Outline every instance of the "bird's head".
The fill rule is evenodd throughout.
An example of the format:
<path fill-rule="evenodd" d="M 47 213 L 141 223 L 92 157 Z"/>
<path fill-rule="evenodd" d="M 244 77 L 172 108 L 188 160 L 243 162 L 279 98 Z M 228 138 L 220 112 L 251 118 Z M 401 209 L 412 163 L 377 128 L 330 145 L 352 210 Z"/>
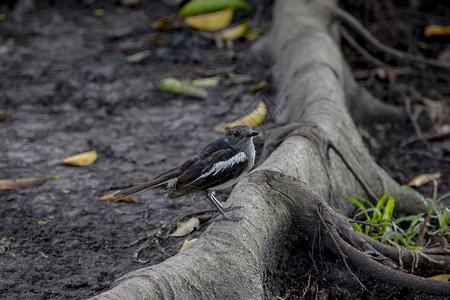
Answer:
<path fill-rule="evenodd" d="M 252 128 L 246 125 L 240 125 L 232 128 L 228 130 L 226 134 L 226 138 L 230 145 L 238 148 L 245 147 L 249 141 L 250 142 L 251 142 L 253 137 L 259 134 L 259 132 L 257 131 L 252 130 Z"/>

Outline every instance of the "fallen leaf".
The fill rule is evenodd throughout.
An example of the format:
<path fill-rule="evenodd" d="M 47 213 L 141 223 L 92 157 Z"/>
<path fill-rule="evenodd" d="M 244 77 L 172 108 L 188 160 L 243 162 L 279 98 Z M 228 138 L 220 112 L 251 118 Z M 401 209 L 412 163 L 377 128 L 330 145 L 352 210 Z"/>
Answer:
<path fill-rule="evenodd" d="M 60 191 L 66 194 L 70 193 L 72 191 L 68 189 L 60 189 Z"/>
<path fill-rule="evenodd" d="M 127 196 L 118 200 L 115 200 L 114 195 L 120 191 L 115 191 L 117 192 L 106 194 L 105 194 L 99 199 L 102 201 L 114 201 L 131 202 L 139 202 L 139 198 L 137 196 L 133 195 Z"/>
<path fill-rule="evenodd" d="M 260 82 L 256 85 L 250 88 L 249 87 L 249 92 L 253 94 L 254 94 L 259 91 L 267 87 L 268 86 L 268 82 L 264 81 L 262 81 Z"/>
<path fill-rule="evenodd" d="M 203 99 L 208 97 L 208 92 L 205 90 L 201 88 L 195 87 L 182 82 L 175 78 L 168 77 L 170 78 L 165 78 L 161 80 L 158 86 L 159 91 L 160 90 L 193 97 L 196 98 Z"/>
<path fill-rule="evenodd" d="M 250 30 L 248 31 L 247 32 L 244 37 L 245 37 L 246 40 L 251 41 L 256 39 L 262 34 L 263 30 L 262 28 L 258 28 L 254 30 Z"/>
<path fill-rule="evenodd" d="M 190 82 L 193 86 L 198 87 L 206 87 L 217 86 L 220 80 L 220 77 L 218 76 L 212 76 L 214 77 L 210 77 L 193 80 Z"/>
<path fill-rule="evenodd" d="M 236 126 L 241 125 L 246 125 L 251 127 L 255 127 L 260 125 L 264 119 L 265 116 L 267 112 L 267 108 L 263 101 L 260 101 L 260 102 L 257 108 L 253 111 L 245 116 L 238 119 L 232 122 L 223 124 L 224 123 L 220 123 L 215 126 L 214 130 L 219 133 L 224 133 L 229 129 Z"/>
<path fill-rule="evenodd" d="M 199 15 L 187 17 L 185 18 L 185 22 L 192 27 L 200 30 L 211 31 L 215 31 L 223 28 L 230 24 L 233 17 L 233 8 L 229 8 L 215 12 Z"/>
<path fill-rule="evenodd" d="M 253 81 L 253 77 L 243 74 L 235 74 L 231 72 L 227 72 L 227 75 L 234 84 L 241 84 L 248 83 Z"/>
<path fill-rule="evenodd" d="M 450 279 L 450 274 L 442 274 L 438 275 L 431 277 L 428 278 L 433 279 L 443 281 L 449 281 Z"/>
<path fill-rule="evenodd" d="M 193 0 L 184 5 L 179 12 L 179 16 L 190 16 L 199 14 L 204 12 L 208 12 L 226 9 L 227 8 L 233 8 L 237 10 L 247 10 L 252 7 L 242 0 Z"/>
<path fill-rule="evenodd" d="M 181 252 L 185 250 L 194 244 L 198 239 L 196 238 L 191 240 L 185 239 L 185 240 L 184 244 L 182 246 L 179 251 L 180 252 Z"/>
<path fill-rule="evenodd" d="M 142 52 L 135 53 L 126 57 L 126 61 L 129 63 L 139 63 L 151 56 L 151 51 L 147 50 L 145 51 L 140 51 Z"/>
<path fill-rule="evenodd" d="M 250 29 L 250 25 L 247 23 L 245 23 L 234 27 L 222 30 L 219 34 L 222 39 L 225 40 L 233 40 L 238 39 L 246 35 L 246 34 Z"/>
<path fill-rule="evenodd" d="M 195 228 L 199 226 L 200 223 L 198 219 L 196 218 L 192 218 L 186 222 L 178 222 L 176 225 L 177 230 L 173 233 L 169 235 L 172 237 L 178 237 L 185 236 L 191 233 Z"/>
<path fill-rule="evenodd" d="M 96 9 L 95 11 L 94 9 L 93 15 L 97 17 L 103 16 L 105 13 L 106 12 L 105 9 Z"/>
<path fill-rule="evenodd" d="M 98 157 L 97 152 L 94 150 L 90 151 L 89 151 L 65 158 L 66 159 L 61 160 L 62 163 L 70 165 L 79 166 L 87 166 L 95 162 Z"/>
<path fill-rule="evenodd" d="M 435 172 L 437 173 L 426 173 L 415 176 L 412 180 L 407 183 L 407 186 L 414 186 L 418 187 L 423 185 L 429 182 L 440 178 L 441 177 L 441 173 L 439 172 Z"/>
<path fill-rule="evenodd" d="M 431 25 L 424 27 L 424 36 L 426 37 L 435 36 L 450 35 L 450 26 Z"/>
<path fill-rule="evenodd" d="M 42 221 L 40 220 L 36 222 L 40 225 L 45 225 L 49 223 L 46 221 Z"/>
<path fill-rule="evenodd" d="M 183 20 L 179 17 L 175 15 L 171 15 L 164 17 L 155 22 L 151 24 L 151 27 L 156 30 L 163 31 L 167 31 L 176 30 L 180 28 L 184 25 Z"/>
<path fill-rule="evenodd" d="M 31 188 L 36 187 L 42 184 L 48 180 L 51 179 L 56 179 L 55 176 L 54 177 L 46 178 L 20 178 L 13 180 L 0 180 L 0 189 L 10 189 L 8 190 L 14 189 L 19 190 L 23 188 Z"/>

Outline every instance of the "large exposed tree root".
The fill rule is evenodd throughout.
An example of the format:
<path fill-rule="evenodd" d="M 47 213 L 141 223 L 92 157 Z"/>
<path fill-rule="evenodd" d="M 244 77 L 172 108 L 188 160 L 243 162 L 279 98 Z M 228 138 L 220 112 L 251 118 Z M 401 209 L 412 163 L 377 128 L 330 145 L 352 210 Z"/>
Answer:
<path fill-rule="evenodd" d="M 445 271 L 449 269 L 448 257 L 442 255 L 420 254 L 416 251 L 400 251 L 394 247 L 381 244 L 354 231 L 346 219 L 340 215 L 352 215 L 356 208 L 348 201 L 341 201 L 345 196 L 358 195 L 375 201 L 387 191 L 396 199 L 396 211 L 411 214 L 423 210 L 412 194 L 398 188 L 397 183 L 372 160 L 349 114 L 349 95 L 354 86 L 347 84 L 348 71 L 337 46 L 329 32 L 330 16 L 317 1 L 277 0 L 274 12 L 274 27 L 270 45 L 276 58 L 273 72 L 278 84 L 277 107 L 280 113 L 276 122 L 289 125 L 275 129 L 268 137 L 262 155 L 262 163 L 235 187 L 228 200 L 228 204 L 246 207 L 232 212 L 243 219 L 238 222 L 218 222 L 211 225 L 193 246 L 160 264 L 135 271 L 120 278 L 111 290 L 99 295 L 95 299 L 265 299 L 279 295 L 284 288 L 281 276 L 290 270 L 287 262 L 300 239 L 311 249 L 328 250 L 337 255 L 344 266 L 353 274 L 354 281 L 365 287 L 371 284 L 358 276 L 360 271 L 388 284 L 410 292 L 409 297 L 423 292 L 432 297 L 447 297 L 450 293 L 449 283 L 419 277 L 408 273 L 411 269 L 428 266 Z M 393 116 L 403 114 L 395 109 L 388 112 Z M 378 105 L 378 114 L 382 111 L 384 105 Z"/>

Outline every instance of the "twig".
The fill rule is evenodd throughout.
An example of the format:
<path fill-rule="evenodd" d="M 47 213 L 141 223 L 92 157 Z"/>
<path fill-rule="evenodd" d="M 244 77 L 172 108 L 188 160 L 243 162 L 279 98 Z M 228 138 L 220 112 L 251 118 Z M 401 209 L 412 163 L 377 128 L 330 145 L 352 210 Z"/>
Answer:
<path fill-rule="evenodd" d="M 423 134 L 422 131 L 415 118 L 413 117 L 411 109 L 411 100 L 409 97 L 405 97 L 405 110 L 408 116 L 408 117 L 412 124 L 414 128 L 416 135 L 420 141 L 422 141 L 428 150 L 429 150 L 431 146 Z M 402 142 L 400 145 L 400 148 L 406 145 Z"/>
<path fill-rule="evenodd" d="M 394 69 L 398 69 L 395 67 L 387 64 L 383 62 L 377 58 L 373 56 L 365 49 L 359 45 L 342 25 L 339 26 L 339 31 L 342 37 L 354 48 L 365 58 L 376 66 L 386 69 L 390 70 Z"/>
<path fill-rule="evenodd" d="M 433 155 L 426 151 L 420 150 L 398 150 L 396 151 L 388 152 L 387 155 L 406 154 L 420 155 L 428 157 L 435 160 L 447 162 L 450 162 L 450 159 L 446 158 L 441 158 L 433 156 Z"/>
<path fill-rule="evenodd" d="M 398 75 L 411 74 L 417 76 L 421 76 L 426 78 L 446 80 L 446 81 L 450 81 L 450 76 L 446 74 L 438 73 L 427 72 L 422 70 L 415 70 L 410 67 L 396 67 L 385 63 L 372 55 L 365 49 L 360 45 L 358 43 L 348 32 L 343 26 L 339 26 L 339 30 L 342 37 L 357 51 L 365 58 L 376 66 L 387 70 L 391 73 Z"/>
<path fill-rule="evenodd" d="M 363 289 L 364 290 L 368 291 L 368 290 L 365 286 L 353 272 L 347 262 L 347 258 L 348 256 L 344 253 L 334 235 L 334 233 L 336 233 L 338 238 L 342 239 L 337 232 L 336 228 L 329 228 L 329 227 L 325 221 L 322 216 L 322 205 L 318 205 L 319 211 L 317 215 L 318 215 L 320 219 L 322 224 L 327 231 L 329 236 L 333 242 L 335 246 L 339 256 L 343 262 L 346 268 Z"/>
<path fill-rule="evenodd" d="M 320 3 L 334 16 L 356 31 L 359 34 L 368 42 L 373 46 L 381 51 L 386 53 L 402 61 L 407 61 L 411 62 L 424 64 L 435 67 L 443 69 L 450 69 L 450 64 L 445 62 L 441 62 L 436 60 L 424 58 L 424 57 L 404 52 L 385 45 L 378 40 L 372 36 L 370 32 L 364 28 L 362 24 L 355 18 L 345 11 L 338 7 L 334 5 L 324 2 Z"/>

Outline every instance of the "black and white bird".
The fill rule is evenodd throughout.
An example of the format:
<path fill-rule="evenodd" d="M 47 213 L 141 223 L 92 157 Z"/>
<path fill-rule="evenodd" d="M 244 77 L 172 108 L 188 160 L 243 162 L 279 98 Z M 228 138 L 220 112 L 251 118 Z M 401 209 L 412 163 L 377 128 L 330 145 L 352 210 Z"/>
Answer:
<path fill-rule="evenodd" d="M 225 219 L 232 220 L 236 219 L 226 215 L 223 207 L 219 201 L 214 197 L 214 191 L 226 189 L 239 181 L 250 171 L 254 164 L 255 156 L 255 150 L 252 138 L 260 133 L 253 130 L 248 126 L 244 125 L 239 125 L 228 130 L 225 136 L 209 144 L 202 150 L 192 158 L 188 160 L 178 167 L 161 175 L 150 181 L 119 191 L 114 194 L 114 199 L 118 200 L 145 189 L 167 184 L 166 191 L 168 192 L 167 199 L 171 199 L 197 192 L 205 191 L 208 199 L 212 202 Z"/>

